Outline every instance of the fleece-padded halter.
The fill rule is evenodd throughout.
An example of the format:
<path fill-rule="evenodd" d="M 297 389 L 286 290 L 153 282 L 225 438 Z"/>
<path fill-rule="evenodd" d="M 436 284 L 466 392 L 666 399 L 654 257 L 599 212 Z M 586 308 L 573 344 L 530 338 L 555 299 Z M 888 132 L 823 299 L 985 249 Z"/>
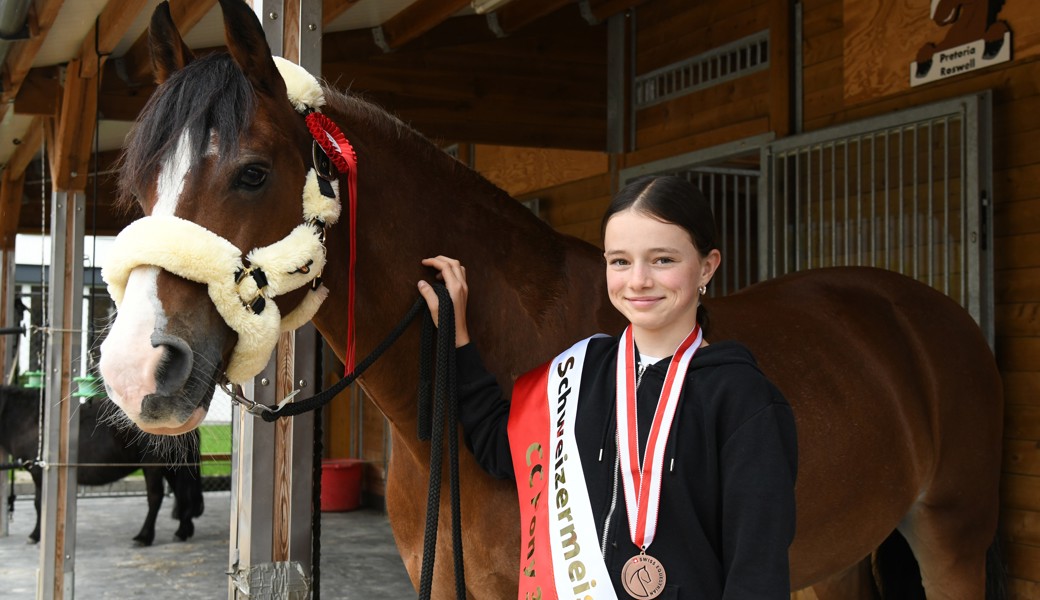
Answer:
<path fill-rule="evenodd" d="M 268 362 L 281 332 L 294 330 L 312 318 L 328 294 L 328 289 L 320 284 L 320 275 L 325 265 L 324 229 L 338 220 L 340 212 L 338 181 L 313 167 L 307 173 L 302 196 L 303 222 L 281 240 L 268 246 L 251 250 L 243 261 L 242 252 L 231 242 L 200 225 L 174 216 L 146 216 L 132 223 L 118 235 L 111 253 L 102 270 L 102 276 L 117 307 L 122 301 L 131 271 L 138 266 L 156 266 L 188 280 L 207 285 L 209 295 L 220 315 L 239 336 L 226 370 L 226 378 L 233 383 L 243 383 L 258 374 Z M 276 56 L 275 62 L 286 84 L 289 100 L 300 114 L 314 114 L 325 102 L 319 82 L 306 69 Z M 276 303 L 266 301 L 309 284 L 311 288 L 301 303 L 282 319 Z M 344 150 L 353 155 L 347 142 Z M 332 134 L 343 135 L 336 128 Z"/>

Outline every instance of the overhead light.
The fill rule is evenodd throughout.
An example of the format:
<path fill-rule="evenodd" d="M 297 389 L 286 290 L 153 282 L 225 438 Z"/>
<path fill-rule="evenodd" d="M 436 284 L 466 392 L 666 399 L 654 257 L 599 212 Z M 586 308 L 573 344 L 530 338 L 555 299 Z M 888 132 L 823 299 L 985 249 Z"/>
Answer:
<path fill-rule="evenodd" d="M 484 14 L 492 12 L 511 1 L 509 0 L 471 0 L 471 8 L 478 14 Z"/>

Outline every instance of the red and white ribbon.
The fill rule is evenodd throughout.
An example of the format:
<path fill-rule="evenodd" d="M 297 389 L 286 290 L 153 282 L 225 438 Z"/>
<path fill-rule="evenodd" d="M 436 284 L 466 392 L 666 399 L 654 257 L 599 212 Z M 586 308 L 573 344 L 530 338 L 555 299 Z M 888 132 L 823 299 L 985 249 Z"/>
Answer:
<path fill-rule="evenodd" d="M 639 455 L 634 347 L 631 324 L 623 334 L 620 343 L 617 362 L 617 398 L 616 405 L 620 467 L 632 542 L 643 551 L 653 542 L 656 532 L 665 451 L 669 432 L 678 406 L 685 377 L 690 361 L 702 342 L 703 336 L 700 327 L 696 326 L 680 344 L 671 359 L 654 415 L 642 461 Z"/>

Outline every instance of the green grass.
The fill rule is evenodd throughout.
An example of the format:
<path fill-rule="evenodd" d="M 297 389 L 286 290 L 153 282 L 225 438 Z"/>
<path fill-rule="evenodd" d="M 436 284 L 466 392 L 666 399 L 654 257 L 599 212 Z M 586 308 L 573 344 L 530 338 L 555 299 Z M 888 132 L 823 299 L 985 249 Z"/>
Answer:
<path fill-rule="evenodd" d="M 231 475 L 230 457 L 231 451 L 231 435 L 230 426 L 226 424 L 203 424 L 199 427 L 200 437 L 200 449 L 203 456 L 201 468 L 202 477 L 208 476 Z M 206 459 L 206 455 L 221 455 L 221 460 L 215 462 Z"/>

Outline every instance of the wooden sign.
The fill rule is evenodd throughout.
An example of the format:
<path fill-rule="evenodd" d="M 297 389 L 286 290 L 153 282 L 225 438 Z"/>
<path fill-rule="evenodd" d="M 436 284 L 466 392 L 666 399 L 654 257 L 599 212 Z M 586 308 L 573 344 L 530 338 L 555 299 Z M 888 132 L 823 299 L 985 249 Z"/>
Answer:
<path fill-rule="evenodd" d="M 847 105 L 904 91 L 911 87 L 951 77 L 960 76 L 1004 62 L 1037 54 L 1040 49 L 1040 9 L 1034 0 L 907 0 L 896 2 L 889 0 L 844 0 L 844 94 Z"/>

